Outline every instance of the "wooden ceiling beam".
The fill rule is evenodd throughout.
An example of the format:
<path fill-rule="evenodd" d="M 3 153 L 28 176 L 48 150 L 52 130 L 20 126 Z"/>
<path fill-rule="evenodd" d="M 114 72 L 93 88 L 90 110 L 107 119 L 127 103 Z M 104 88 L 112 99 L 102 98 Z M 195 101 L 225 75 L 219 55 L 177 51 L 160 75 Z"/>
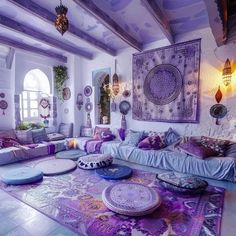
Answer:
<path fill-rule="evenodd" d="M 73 1 L 89 13 L 105 26 L 107 28 L 120 38 L 125 42 L 131 46 L 139 51 L 142 51 L 143 45 L 130 35 L 118 24 L 108 15 L 98 7 L 94 3 L 92 0 L 73 0 Z"/>
<path fill-rule="evenodd" d="M 169 22 L 167 18 L 163 12 L 159 7 L 155 1 L 153 0 L 142 0 L 142 2 L 148 11 L 150 13 L 157 23 L 159 27 L 163 33 L 166 37 L 170 44 L 173 44 L 174 42 L 174 38 L 172 34 Z"/>
<path fill-rule="evenodd" d="M 212 32 L 216 42 L 217 46 L 220 46 L 226 43 L 228 35 L 228 17 L 227 2 L 224 0 L 218 0 L 214 1 L 204 0 L 207 10 L 208 14 L 209 22 Z"/>
<path fill-rule="evenodd" d="M 30 0 L 7 0 L 10 2 L 23 9 L 29 13 L 34 15 L 37 17 L 41 18 L 42 20 L 54 25 L 55 19 L 56 19 L 56 15 L 47 10 L 36 3 Z M 107 53 L 113 56 L 116 56 L 117 54 L 116 50 L 108 46 L 104 43 L 100 41 L 81 30 L 71 23 L 70 22 L 68 32 L 84 41 L 88 43 L 92 46 Z"/>
<path fill-rule="evenodd" d="M 63 63 L 67 63 L 67 57 L 61 55 L 53 52 L 49 50 L 45 50 L 37 48 L 21 42 L 19 42 L 10 38 L 3 36 L 0 35 L 0 43 L 11 47 L 14 48 L 20 49 L 26 51 L 40 55 L 48 57 Z"/>
<path fill-rule="evenodd" d="M 84 57 L 88 59 L 92 59 L 94 57 L 91 53 L 84 51 L 79 48 L 70 45 L 62 42 L 41 32 L 22 24 L 2 15 L 0 15 L 0 25 L 14 31 L 21 33 L 34 39 L 38 41 L 40 41 L 46 44 L 59 49 L 72 53 L 72 54 Z"/>

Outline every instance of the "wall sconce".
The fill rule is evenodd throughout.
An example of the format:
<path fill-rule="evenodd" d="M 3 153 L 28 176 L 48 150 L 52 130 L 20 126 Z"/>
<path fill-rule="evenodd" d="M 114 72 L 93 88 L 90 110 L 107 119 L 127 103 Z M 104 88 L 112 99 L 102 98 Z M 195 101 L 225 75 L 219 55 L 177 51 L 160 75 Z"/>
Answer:
<path fill-rule="evenodd" d="M 222 74 L 222 79 L 225 86 L 226 86 L 230 85 L 232 76 L 231 65 L 230 61 L 227 57 L 226 63 L 225 61 L 224 68 Z"/>
<path fill-rule="evenodd" d="M 56 14 L 57 12 L 57 16 L 55 22 L 55 26 L 58 31 L 63 35 L 68 29 L 69 25 L 69 22 L 66 16 L 68 9 L 66 6 L 62 5 L 62 1 L 60 0 L 60 5 L 55 8 Z"/>

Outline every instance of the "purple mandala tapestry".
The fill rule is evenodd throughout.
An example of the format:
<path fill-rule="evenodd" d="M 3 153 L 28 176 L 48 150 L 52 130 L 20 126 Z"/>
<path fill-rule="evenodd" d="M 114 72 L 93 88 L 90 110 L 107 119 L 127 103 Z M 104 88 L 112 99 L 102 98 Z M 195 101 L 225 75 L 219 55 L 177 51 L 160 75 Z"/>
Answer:
<path fill-rule="evenodd" d="M 132 112 L 134 120 L 169 122 L 180 122 L 193 123 L 198 122 L 199 78 L 201 43 L 201 39 L 191 41 L 151 50 L 141 53 L 133 54 L 133 107 Z"/>
<path fill-rule="evenodd" d="M 212 186 L 209 186 L 203 194 L 199 195 L 182 195 L 171 192 L 161 187 L 156 178 L 156 174 L 134 169 L 132 177 L 128 179 L 120 180 L 119 183 L 139 183 L 144 185 L 150 187 L 160 195 L 161 199 L 161 205 L 151 214 L 140 217 L 131 217 L 115 213 L 109 210 L 104 204 L 102 200 L 102 193 L 105 188 L 118 182 L 106 180 L 98 176 L 94 170 L 84 170 L 77 168 L 76 170 L 67 174 L 50 177 L 44 176 L 43 181 L 33 184 L 13 186 L 3 184 L 0 180 L 0 188 L 55 220 L 71 229 L 79 235 L 88 236 L 160 236 L 167 235 L 190 236 L 220 235 L 221 223 L 224 201 L 224 189 Z M 34 167 L 42 159 L 30 161 L 25 165 Z M 46 161 L 53 158 L 45 158 Z"/>

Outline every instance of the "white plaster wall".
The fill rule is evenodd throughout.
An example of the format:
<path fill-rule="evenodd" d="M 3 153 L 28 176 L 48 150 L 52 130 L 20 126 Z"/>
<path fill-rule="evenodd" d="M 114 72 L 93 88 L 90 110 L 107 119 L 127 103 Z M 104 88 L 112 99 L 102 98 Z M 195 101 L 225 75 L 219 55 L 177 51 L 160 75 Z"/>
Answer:
<path fill-rule="evenodd" d="M 180 35 L 176 38 L 176 43 L 182 42 L 198 38 L 202 38 L 201 49 L 202 47 L 200 73 L 200 123 L 198 124 L 151 122 L 145 122 L 133 120 L 131 111 L 126 117 L 128 128 L 136 130 L 147 130 L 164 131 L 171 127 L 177 130 L 180 134 L 195 135 L 208 135 L 212 136 L 233 138 L 234 128 L 234 120 L 236 120 L 236 98 L 233 92 L 227 98 L 225 95 L 221 103 L 226 104 L 229 111 L 228 115 L 224 118 L 220 120 L 221 125 L 216 125 L 214 120 L 209 114 L 210 107 L 216 103 L 214 95 L 220 83 L 223 91 L 225 89 L 221 82 L 221 72 L 225 61 L 228 57 L 232 62 L 234 69 L 236 50 L 236 46 L 232 44 L 218 48 L 217 47 L 210 28 L 206 28 L 191 33 Z M 92 61 L 82 59 L 82 70 L 83 86 L 87 85 L 92 85 L 92 71 L 103 68 L 111 67 L 111 74 L 114 73 L 114 58 L 104 53 L 101 53 Z M 120 77 L 121 81 L 131 85 L 132 81 L 132 54 L 138 52 L 131 48 L 129 48 L 119 52 L 119 55 L 116 57 L 117 61 L 117 73 Z M 113 128 L 120 127 L 121 116 L 119 111 L 112 113 L 110 126 Z M 146 49 L 157 48 L 168 45 L 167 41 L 163 40 L 147 46 Z M 232 78 L 233 90 L 236 83 L 236 73 L 234 73 Z M 91 115 L 92 118 L 93 126 L 95 125 L 94 120 L 94 111 Z M 118 104 L 123 99 L 121 95 L 117 100 Z M 132 95 L 128 100 L 132 103 Z M 92 96 L 92 100 L 94 103 L 94 96 Z M 84 123 L 86 121 L 84 113 Z"/>

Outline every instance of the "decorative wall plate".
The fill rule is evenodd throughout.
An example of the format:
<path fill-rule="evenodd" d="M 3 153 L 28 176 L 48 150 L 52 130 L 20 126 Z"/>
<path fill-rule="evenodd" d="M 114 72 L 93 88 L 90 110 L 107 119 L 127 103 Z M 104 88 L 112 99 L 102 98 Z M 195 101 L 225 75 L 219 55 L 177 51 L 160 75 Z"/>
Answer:
<path fill-rule="evenodd" d="M 63 87 L 63 93 L 62 91 L 63 95 L 63 100 L 69 100 L 71 96 L 71 92 L 69 87 L 65 87 L 64 89 Z"/>
<path fill-rule="evenodd" d="M 131 93 L 131 91 L 126 89 L 127 90 L 124 90 L 122 94 L 123 96 L 123 97 L 127 98 L 130 97 Z"/>
<path fill-rule="evenodd" d="M 227 108 L 222 104 L 217 104 L 213 105 L 210 109 L 210 115 L 213 117 L 219 119 L 217 118 L 221 118 L 225 117 L 225 116 L 227 113 Z"/>
<path fill-rule="evenodd" d="M 5 111 L 8 107 L 8 103 L 4 100 L 1 100 L 0 103 L 0 109 L 4 110 L 3 111 L 3 113 L 1 114 L 5 115 Z"/>
<path fill-rule="evenodd" d="M 182 88 L 183 82 L 182 76 L 178 68 L 173 65 L 167 64 L 162 64 L 155 66 L 147 75 L 145 79 L 143 87 L 144 87 L 144 94 L 148 100 L 157 105 L 163 105 L 168 104 L 175 100 L 178 96 L 180 93 Z"/>
<path fill-rule="evenodd" d="M 84 89 L 84 94 L 87 98 L 88 97 L 92 94 L 92 87 L 89 85 L 87 85 Z"/>
<path fill-rule="evenodd" d="M 129 110 L 130 110 L 131 106 L 131 105 L 128 101 L 124 100 L 125 101 L 120 102 L 119 106 L 120 112 L 121 114 L 126 115 L 127 115 Z"/>
<path fill-rule="evenodd" d="M 91 112 L 93 108 L 93 104 L 91 102 L 87 102 L 85 105 L 85 111 L 87 112 Z"/>
<path fill-rule="evenodd" d="M 0 93 L 0 98 L 5 98 L 5 93 Z"/>

